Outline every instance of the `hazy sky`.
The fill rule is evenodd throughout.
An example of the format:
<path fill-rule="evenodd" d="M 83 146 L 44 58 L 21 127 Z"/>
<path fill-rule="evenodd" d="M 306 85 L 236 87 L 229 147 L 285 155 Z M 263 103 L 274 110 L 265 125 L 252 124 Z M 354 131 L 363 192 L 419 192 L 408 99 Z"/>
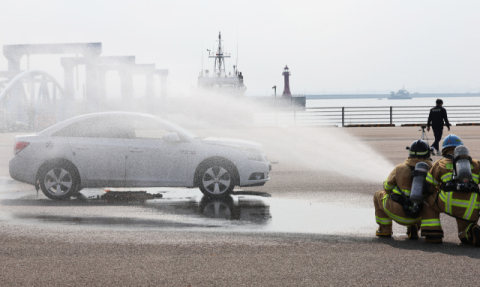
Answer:
<path fill-rule="evenodd" d="M 206 59 L 206 49 L 215 45 L 219 30 L 225 42 L 225 47 L 234 57 L 227 62 L 227 71 L 235 64 L 238 28 L 239 70 L 243 72 L 248 95 L 272 94 L 271 86 L 277 85 L 280 94 L 283 89 L 282 69 L 287 63 L 291 70 L 291 89 L 293 94 L 303 94 L 365 92 L 386 92 L 399 89 L 403 85 L 411 92 L 448 91 L 455 92 L 480 92 L 480 1 L 441 1 L 437 0 L 367 1 L 300 1 L 249 1 L 181 1 L 137 0 L 133 1 L 2 0 L 0 23 L 0 44 L 103 42 L 103 55 L 135 55 L 138 63 L 156 63 L 158 68 L 170 69 L 169 82 L 172 92 L 187 93 L 196 83 L 204 54 L 204 68 L 212 71 L 213 61 Z M 31 67 L 51 71 L 60 79 L 59 59 L 54 57 L 47 62 L 31 59 Z M 6 58 L 1 57 L 0 70 L 7 70 Z M 27 67 L 25 57 L 21 67 Z"/>

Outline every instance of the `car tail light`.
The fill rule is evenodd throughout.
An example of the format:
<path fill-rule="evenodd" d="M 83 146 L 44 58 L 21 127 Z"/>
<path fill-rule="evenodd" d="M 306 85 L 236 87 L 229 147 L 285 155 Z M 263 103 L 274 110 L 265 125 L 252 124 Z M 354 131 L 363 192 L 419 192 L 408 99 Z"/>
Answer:
<path fill-rule="evenodd" d="M 15 143 L 14 151 L 14 155 L 18 154 L 21 151 L 29 145 L 29 142 L 26 142 L 20 141 Z"/>

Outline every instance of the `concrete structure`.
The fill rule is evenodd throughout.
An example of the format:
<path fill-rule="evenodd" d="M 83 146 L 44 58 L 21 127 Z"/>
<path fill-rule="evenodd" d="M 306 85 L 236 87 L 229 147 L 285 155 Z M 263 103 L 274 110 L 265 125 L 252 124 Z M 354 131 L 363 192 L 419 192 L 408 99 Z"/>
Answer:
<path fill-rule="evenodd" d="M 143 74 L 146 76 L 147 98 L 153 98 L 153 75 L 159 75 L 161 79 L 162 89 L 161 96 L 166 98 L 166 78 L 168 75 L 168 70 L 164 69 L 160 70 L 155 69 L 154 64 L 136 66 L 135 61 L 135 56 L 100 57 L 102 50 L 102 43 L 79 43 L 67 44 L 36 44 L 14 45 L 4 45 L 3 52 L 8 61 L 8 71 L 3 73 L 14 76 L 20 72 L 20 61 L 23 56 L 46 54 L 80 54 L 84 57 L 67 57 L 61 58 L 61 64 L 64 69 L 64 87 L 66 99 L 72 99 L 74 95 L 74 69 L 76 65 L 85 65 L 86 91 L 86 100 L 95 102 L 102 101 L 105 94 L 105 73 L 113 69 L 119 71 L 122 83 L 122 98 L 131 98 L 133 90 L 132 74 Z"/>
<path fill-rule="evenodd" d="M 98 76 L 96 67 L 97 63 L 97 59 L 102 52 L 102 43 L 64 43 L 62 44 L 35 44 L 13 45 L 3 45 L 3 52 L 8 61 L 8 70 L 11 71 L 20 72 L 20 61 L 23 56 L 47 54 L 82 54 L 85 59 L 86 71 L 86 93 L 87 97 L 93 97 L 98 93 L 97 86 L 97 80 Z M 73 94 L 66 94 L 67 99 Z"/>
<path fill-rule="evenodd" d="M 108 70 L 110 70 L 106 68 L 122 67 L 120 66 L 130 65 L 135 63 L 135 56 L 121 56 L 117 57 L 98 57 L 95 64 L 96 68 L 96 74 L 97 78 L 95 82 L 97 86 L 97 93 L 93 95 L 86 94 L 87 100 L 96 101 L 102 101 L 105 96 L 105 75 Z M 73 97 L 74 93 L 74 70 L 75 66 L 80 65 L 88 65 L 90 61 L 86 58 L 70 57 L 62 57 L 61 60 L 61 64 L 64 69 L 64 89 L 67 97 Z"/>
<path fill-rule="evenodd" d="M 9 117 L 16 115 L 12 122 L 25 122 L 27 106 L 31 111 L 34 107 L 47 106 L 48 97 L 48 85 L 53 89 L 53 99 L 60 102 L 54 107 L 61 107 L 60 115 L 67 111 L 69 116 L 84 112 L 99 111 L 113 108 L 115 104 L 107 108 L 106 97 L 106 73 L 113 70 L 119 73 L 121 85 L 121 98 L 124 105 L 121 109 L 130 109 L 133 97 L 133 75 L 145 75 L 146 92 L 144 98 L 148 107 L 155 95 L 154 88 L 154 75 L 160 76 L 161 98 L 167 97 L 167 83 L 168 69 L 156 69 L 155 64 L 135 64 L 135 56 L 116 56 L 102 57 L 102 43 L 64 43 L 62 44 L 37 44 L 3 45 L 3 53 L 8 61 L 8 71 L 0 71 L 0 92 L 4 101 L 1 107 Z M 61 58 L 60 62 L 64 71 L 64 85 L 63 89 L 56 82 L 51 75 L 44 71 L 30 70 L 28 63 L 26 71 L 21 71 L 21 60 L 25 55 L 29 64 L 30 55 L 50 55 L 52 54 L 70 54 L 70 56 Z M 85 67 L 85 79 L 83 103 L 83 107 L 74 102 L 75 98 L 75 70 L 80 65 Z M 54 113 L 57 120 L 64 118 L 59 115 L 59 111 L 53 109 L 49 112 Z M 40 91 L 35 85 L 40 83 Z M 40 108 L 36 108 L 37 115 Z M 34 95 L 37 91 L 40 96 Z M 42 100 L 46 103 L 37 103 Z"/>

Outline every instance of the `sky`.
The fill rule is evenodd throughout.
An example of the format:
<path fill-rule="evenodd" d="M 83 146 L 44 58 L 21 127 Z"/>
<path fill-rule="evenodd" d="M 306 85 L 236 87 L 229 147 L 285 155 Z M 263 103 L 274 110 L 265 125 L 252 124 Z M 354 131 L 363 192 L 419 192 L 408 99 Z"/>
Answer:
<path fill-rule="evenodd" d="M 480 1 L 407 0 L 397 1 L 342 0 L 328 1 L 286 1 L 278 0 L 249 1 L 205 0 L 201 1 L 117 0 L 67 0 L 2 0 L 2 11 L 0 19 L 0 45 L 17 44 L 103 42 L 103 56 L 135 55 L 137 63 L 155 63 L 157 68 L 169 69 L 168 85 L 170 94 L 188 95 L 196 84 L 201 68 L 212 70 L 214 61 L 207 59 L 207 49 L 213 49 L 220 30 L 226 51 L 232 53 L 232 58 L 227 60 L 227 71 L 231 70 L 236 61 L 238 44 L 238 68 L 243 73 L 248 95 L 264 96 L 273 94 L 272 86 L 277 85 L 277 94 L 283 91 L 282 69 L 288 64 L 291 72 L 291 90 L 293 94 L 358 93 L 387 93 L 404 87 L 411 92 L 480 92 L 480 16 Z M 52 73 L 59 81 L 63 82 L 60 55 L 47 57 L 37 56 L 30 58 L 30 68 L 37 68 Z M 0 71 L 7 70 L 7 60 L 0 56 Z M 26 68 L 25 57 L 21 68 Z"/>

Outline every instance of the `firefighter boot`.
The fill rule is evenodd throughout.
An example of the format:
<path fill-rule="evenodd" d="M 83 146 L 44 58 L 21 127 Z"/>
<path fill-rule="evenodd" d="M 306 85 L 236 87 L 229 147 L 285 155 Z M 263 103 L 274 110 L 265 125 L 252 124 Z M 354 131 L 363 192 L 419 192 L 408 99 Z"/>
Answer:
<path fill-rule="evenodd" d="M 427 243 L 431 243 L 442 244 L 443 240 L 442 237 L 444 236 L 440 235 L 426 235 L 425 242 Z"/>
<path fill-rule="evenodd" d="M 420 229 L 420 225 L 419 223 L 415 223 L 417 224 L 409 225 L 407 227 L 407 234 L 409 239 L 412 240 L 417 240 L 419 238 L 418 233 L 418 232 Z"/>
<path fill-rule="evenodd" d="M 471 228 L 471 237 L 472 245 L 476 247 L 480 247 L 480 226 L 476 224 Z"/>
<path fill-rule="evenodd" d="M 380 228 L 376 230 L 376 236 L 384 238 L 390 238 L 392 235 L 392 231 L 390 227 L 390 229 L 386 228 Z"/>

